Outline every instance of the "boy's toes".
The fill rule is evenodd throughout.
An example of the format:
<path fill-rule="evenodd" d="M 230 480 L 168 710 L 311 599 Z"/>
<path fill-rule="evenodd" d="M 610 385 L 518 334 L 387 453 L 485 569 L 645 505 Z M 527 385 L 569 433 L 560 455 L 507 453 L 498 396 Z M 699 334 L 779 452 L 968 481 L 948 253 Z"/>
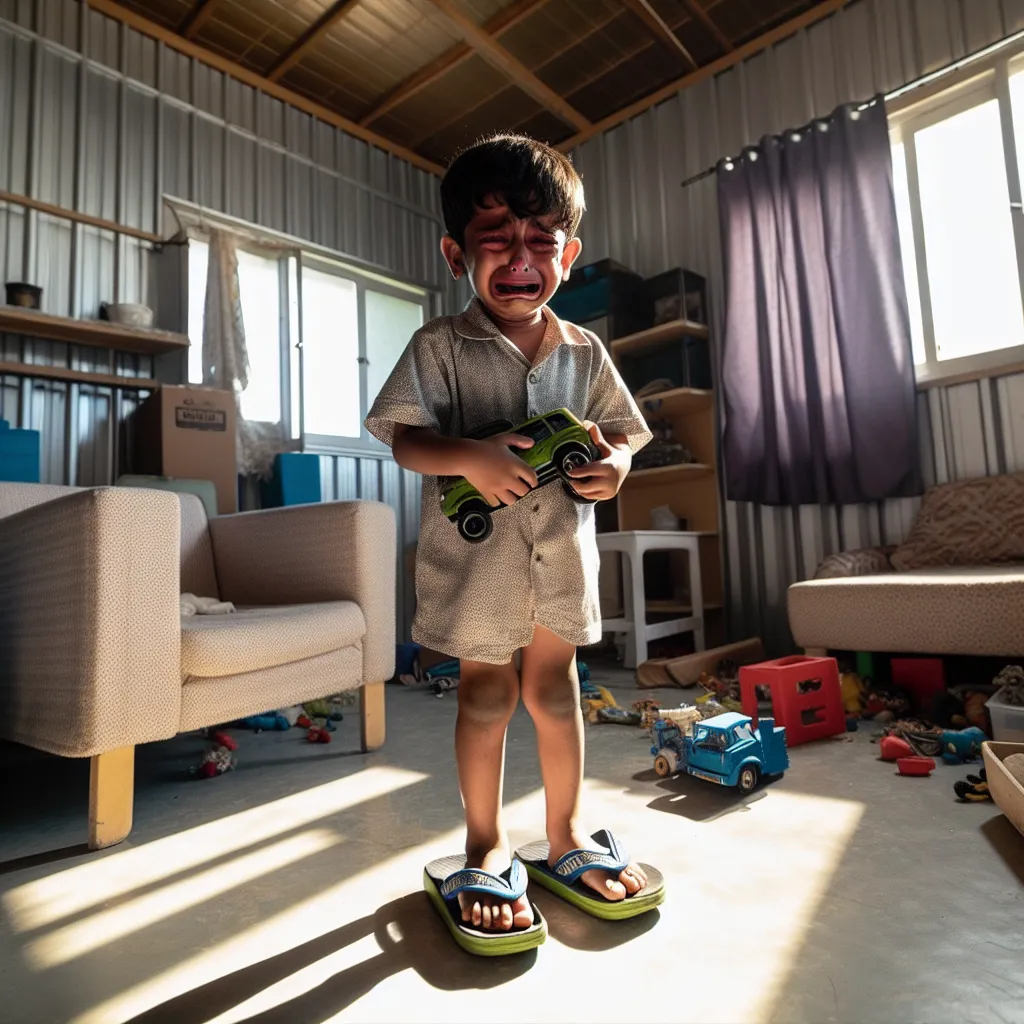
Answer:
<path fill-rule="evenodd" d="M 512 925 L 517 928 L 528 928 L 533 924 L 534 920 L 533 910 L 526 895 L 524 895 L 510 905 L 510 909 L 512 913 Z"/>
<path fill-rule="evenodd" d="M 585 872 L 580 879 L 587 885 L 611 901 L 619 901 L 626 897 L 627 891 L 622 882 L 608 876 L 605 872 L 598 870 Z"/>
<path fill-rule="evenodd" d="M 645 873 L 637 865 L 631 864 L 620 873 L 619 878 L 620 881 L 630 895 L 637 893 L 646 885 L 647 879 Z"/>
<path fill-rule="evenodd" d="M 511 904 L 507 903 L 503 903 L 500 908 L 500 917 L 496 927 L 504 931 L 509 931 L 513 925 L 513 912 Z"/>

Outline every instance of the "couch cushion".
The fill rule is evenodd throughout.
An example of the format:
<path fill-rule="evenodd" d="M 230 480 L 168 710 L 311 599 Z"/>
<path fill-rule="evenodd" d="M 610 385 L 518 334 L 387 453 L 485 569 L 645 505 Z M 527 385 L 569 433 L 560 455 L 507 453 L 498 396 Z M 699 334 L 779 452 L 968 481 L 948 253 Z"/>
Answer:
<path fill-rule="evenodd" d="M 1024 472 L 962 481 L 931 488 L 926 494 L 908 537 L 890 558 L 895 569 L 902 571 L 937 566 L 976 566 L 1002 562 L 1024 562 Z"/>
<path fill-rule="evenodd" d="M 864 651 L 1004 656 L 1024 656 L 1024 566 L 990 566 L 970 568 L 937 568 L 870 576 L 806 581 L 792 585 L 788 592 L 789 623 L 798 646 Z"/>
<path fill-rule="evenodd" d="M 182 617 L 182 680 L 235 675 L 283 665 L 346 648 L 359 642 L 365 634 L 365 619 L 356 603 L 343 601 L 317 604 L 240 609 L 232 614 Z"/>
<path fill-rule="evenodd" d="M 181 565 L 181 576 L 180 585 L 182 593 L 191 593 L 197 596 L 219 598 L 220 594 L 216 575 L 207 515 L 203 503 L 197 496 L 190 494 L 178 494 L 181 518 L 180 557 Z"/>

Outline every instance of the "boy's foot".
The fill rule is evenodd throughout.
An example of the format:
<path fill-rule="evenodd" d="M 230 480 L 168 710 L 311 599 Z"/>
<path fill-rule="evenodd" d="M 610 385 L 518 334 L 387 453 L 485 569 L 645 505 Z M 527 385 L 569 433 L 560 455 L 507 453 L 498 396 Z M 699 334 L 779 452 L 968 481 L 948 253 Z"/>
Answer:
<path fill-rule="evenodd" d="M 597 869 L 585 872 L 579 880 L 610 901 L 619 901 L 642 890 L 647 882 L 646 873 L 635 863 L 631 863 L 619 874 L 618 879 L 611 877 L 607 871 Z M 594 842 L 584 830 L 576 828 L 563 836 L 549 835 L 549 851 L 548 866 L 553 867 L 561 857 L 575 849 L 593 849 Z"/>
<path fill-rule="evenodd" d="M 477 893 L 461 893 L 459 897 L 463 922 L 486 931 L 509 931 L 513 928 L 526 928 L 533 924 L 534 916 L 527 894 L 514 901 L 501 901 L 498 897 Z M 511 859 L 509 850 L 504 844 L 485 851 L 467 849 L 466 868 L 479 868 L 492 874 L 500 874 L 508 869 Z"/>

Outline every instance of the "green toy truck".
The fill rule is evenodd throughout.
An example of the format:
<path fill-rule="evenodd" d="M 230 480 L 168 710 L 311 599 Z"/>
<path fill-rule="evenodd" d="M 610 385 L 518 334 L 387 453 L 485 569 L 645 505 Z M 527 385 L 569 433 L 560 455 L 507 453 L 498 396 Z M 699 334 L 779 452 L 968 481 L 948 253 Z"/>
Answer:
<path fill-rule="evenodd" d="M 510 449 L 537 473 L 539 487 L 560 479 L 567 494 L 579 503 L 590 503 L 577 495 L 570 483 L 570 471 L 601 458 L 583 424 L 565 408 L 530 419 L 514 429 L 509 422 L 494 423 L 474 433 L 473 438 L 480 439 L 500 433 L 515 433 L 532 439 L 535 445 L 528 449 Z M 446 481 L 442 488 L 441 507 L 444 515 L 456 525 L 461 537 L 471 543 L 481 543 L 489 537 L 493 528 L 491 514 L 506 506 L 490 506 L 467 479 L 461 477 Z"/>

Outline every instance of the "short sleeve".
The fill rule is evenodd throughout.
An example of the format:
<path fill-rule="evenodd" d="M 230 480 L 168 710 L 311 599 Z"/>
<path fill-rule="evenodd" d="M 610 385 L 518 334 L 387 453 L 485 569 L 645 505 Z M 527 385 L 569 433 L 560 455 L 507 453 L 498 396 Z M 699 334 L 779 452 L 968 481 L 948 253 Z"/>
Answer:
<path fill-rule="evenodd" d="M 601 341 L 588 333 L 594 353 L 586 418 L 595 423 L 606 433 L 617 433 L 626 436 L 631 451 L 635 453 L 644 447 L 653 437 L 637 405 L 618 372 Z"/>
<path fill-rule="evenodd" d="M 366 428 L 375 437 L 388 446 L 393 445 L 395 426 L 423 427 L 445 432 L 450 418 L 452 399 L 449 373 L 439 348 L 445 345 L 443 333 L 430 324 L 415 334 L 376 398 L 365 421 Z"/>

